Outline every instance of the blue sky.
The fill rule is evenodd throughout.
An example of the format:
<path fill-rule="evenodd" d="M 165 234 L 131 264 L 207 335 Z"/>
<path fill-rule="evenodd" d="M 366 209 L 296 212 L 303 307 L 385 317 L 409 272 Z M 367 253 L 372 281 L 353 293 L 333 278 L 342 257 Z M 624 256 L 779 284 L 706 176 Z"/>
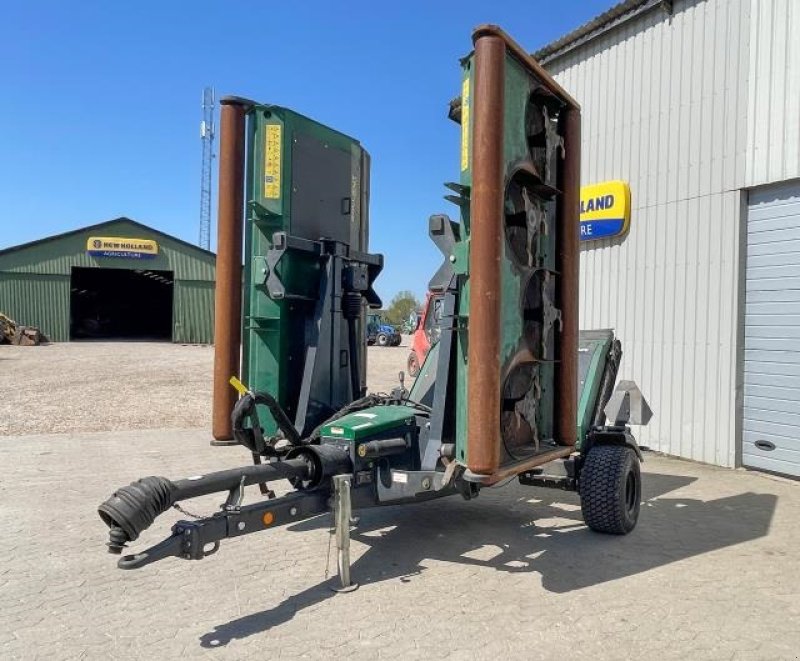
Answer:
<path fill-rule="evenodd" d="M 471 28 L 483 22 L 497 23 L 532 51 L 608 8 L 612 0 L 411 2 L 319 2 L 167 1 L 108 2 L 72 0 L 4 3 L 0 32 L 0 248 L 124 215 L 194 243 L 198 233 L 200 148 L 199 131 L 201 90 L 212 84 L 220 94 L 236 94 L 292 108 L 359 139 L 372 155 L 371 251 L 385 253 L 386 267 L 377 288 L 386 301 L 401 288 L 422 295 L 441 258 L 427 236 L 427 216 L 441 211 L 457 218 L 457 209 L 443 199 L 443 182 L 458 179 L 458 127 L 446 118 L 447 102 L 459 93 L 459 57 L 469 52 Z"/>

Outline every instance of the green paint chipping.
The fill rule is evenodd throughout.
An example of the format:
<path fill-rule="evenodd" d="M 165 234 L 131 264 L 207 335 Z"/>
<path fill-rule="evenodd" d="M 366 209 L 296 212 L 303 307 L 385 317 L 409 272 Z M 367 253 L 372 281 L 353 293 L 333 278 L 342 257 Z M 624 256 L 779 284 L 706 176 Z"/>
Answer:
<path fill-rule="evenodd" d="M 414 424 L 414 413 L 408 406 L 396 405 L 371 407 L 362 411 L 349 414 L 333 422 L 323 426 L 321 436 L 325 438 L 358 441 L 366 438 L 370 438 L 393 429 L 400 428 L 404 429 L 409 428 Z"/>

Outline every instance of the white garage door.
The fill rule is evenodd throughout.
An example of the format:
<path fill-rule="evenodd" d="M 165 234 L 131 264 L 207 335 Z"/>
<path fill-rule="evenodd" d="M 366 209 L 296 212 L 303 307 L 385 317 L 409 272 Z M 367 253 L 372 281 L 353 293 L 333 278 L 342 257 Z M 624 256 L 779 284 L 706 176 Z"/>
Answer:
<path fill-rule="evenodd" d="M 800 182 L 750 191 L 747 231 L 744 381 L 743 465 L 800 477 Z"/>

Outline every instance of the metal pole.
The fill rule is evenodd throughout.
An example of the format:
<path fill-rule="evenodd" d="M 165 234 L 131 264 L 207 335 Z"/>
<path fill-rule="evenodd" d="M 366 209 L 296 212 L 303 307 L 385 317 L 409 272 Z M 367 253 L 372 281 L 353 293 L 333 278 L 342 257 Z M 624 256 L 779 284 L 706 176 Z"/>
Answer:
<path fill-rule="evenodd" d="M 350 489 L 353 474 L 344 474 L 333 477 L 334 495 L 334 513 L 337 555 L 337 564 L 339 577 L 341 585 L 332 589 L 337 592 L 350 592 L 358 589 L 358 583 L 352 583 L 350 575 L 350 527 L 352 510 Z"/>
<path fill-rule="evenodd" d="M 473 150 L 471 206 L 470 293 L 469 309 L 467 456 L 469 470 L 479 474 L 491 474 L 498 468 L 500 457 L 500 301 L 501 293 L 500 264 L 502 257 L 503 217 L 503 140 L 505 43 L 499 36 L 478 34 L 475 43 Z"/>
<path fill-rule="evenodd" d="M 565 158 L 563 166 L 562 197 L 559 216 L 562 222 L 557 229 L 557 298 L 562 314 L 562 330 L 560 338 L 556 376 L 557 408 L 557 440 L 561 445 L 572 446 L 577 443 L 577 405 L 579 310 L 579 273 L 580 263 L 579 230 L 580 178 L 580 110 L 574 106 L 563 109 L 565 126 L 564 131 Z"/>
<path fill-rule="evenodd" d="M 241 303 L 242 293 L 242 252 L 246 113 L 252 103 L 236 97 L 225 97 L 220 102 L 221 108 L 219 180 L 218 233 L 216 267 L 213 401 L 212 434 L 217 441 L 225 441 L 232 438 L 231 413 L 236 401 L 236 392 L 228 382 L 233 375 L 239 377 L 242 315 Z"/>

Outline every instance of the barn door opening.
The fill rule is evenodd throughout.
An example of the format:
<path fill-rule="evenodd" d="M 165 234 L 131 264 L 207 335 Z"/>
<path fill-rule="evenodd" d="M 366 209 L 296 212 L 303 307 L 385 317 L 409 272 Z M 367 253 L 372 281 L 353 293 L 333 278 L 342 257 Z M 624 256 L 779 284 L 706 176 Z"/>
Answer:
<path fill-rule="evenodd" d="M 170 341 L 172 337 L 173 293 L 174 287 L 173 273 L 169 271 L 73 267 L 71 274 L 70 317 L 70 339 L 161 340 Z"/>

